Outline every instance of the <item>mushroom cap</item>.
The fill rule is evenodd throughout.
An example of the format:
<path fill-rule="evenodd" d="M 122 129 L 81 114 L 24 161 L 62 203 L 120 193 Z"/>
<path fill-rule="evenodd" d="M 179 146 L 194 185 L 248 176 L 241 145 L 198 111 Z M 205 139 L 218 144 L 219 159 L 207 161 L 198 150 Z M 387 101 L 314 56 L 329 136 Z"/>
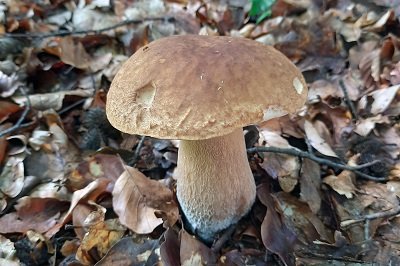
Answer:
<path fill-rule="evenodd" d="M 301 73 L 290 60 L 274 48 L 248 39 L 222 36 L 183 35 L 167 37 L 154 41 L 140 49 L 125 62 L 116 75 L 108 92 L 106 110 L 107 116 L 112 125 L 123 132 L 150 136 L 158 138 L 195 140 L 206 139 L 226 135 L 238 128 L 296 111 L 305 103 L 307 92 L 307 86 Z"/>

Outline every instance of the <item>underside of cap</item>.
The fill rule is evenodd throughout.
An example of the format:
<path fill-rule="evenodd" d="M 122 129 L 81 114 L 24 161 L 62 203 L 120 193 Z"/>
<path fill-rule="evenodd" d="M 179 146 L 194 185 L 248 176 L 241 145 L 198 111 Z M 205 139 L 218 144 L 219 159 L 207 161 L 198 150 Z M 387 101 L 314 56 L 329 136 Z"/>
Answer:
<path fill-rule="evenodd" d="M 153 42 L 137 51 L 121 68 L 114 79 L 108 92 L 106 110 L 108 118 L 112 125 L 123 132 L 167 139 L 206 139 L 228 134 L 237 128 L 296 111 L 305 103 L 307 88 L 302 75 L 292 62 L 276 49 L 245 38 L 212 36 L 184 35 L 163 38 Z"/>

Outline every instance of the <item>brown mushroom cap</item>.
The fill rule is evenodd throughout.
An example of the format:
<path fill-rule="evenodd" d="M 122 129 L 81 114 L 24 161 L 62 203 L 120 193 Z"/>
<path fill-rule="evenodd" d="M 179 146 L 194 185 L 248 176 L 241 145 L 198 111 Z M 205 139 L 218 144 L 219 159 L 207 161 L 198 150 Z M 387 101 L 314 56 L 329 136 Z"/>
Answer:
<path fill-rule="evenodd" d="M 307 92 L 307 87 L 302 75 L 292 62 L 276 49 L 248 39 L 243 38 L 189 35 L 168 37 L 157 40 L 142 48 L 126 61 L 115 77 L 107 96 L 107 116 L 113 126 L 126 133 L 146 135 L 158 138 L 198 140 L 221 136 L 231 133 L 234 129 L 288 113 L 294 112 L 304 104 Z"/>

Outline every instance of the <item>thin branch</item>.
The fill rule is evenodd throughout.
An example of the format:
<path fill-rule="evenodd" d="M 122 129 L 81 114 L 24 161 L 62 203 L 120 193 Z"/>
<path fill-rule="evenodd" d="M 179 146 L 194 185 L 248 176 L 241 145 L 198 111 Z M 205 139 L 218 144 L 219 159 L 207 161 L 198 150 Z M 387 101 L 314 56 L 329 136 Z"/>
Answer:
<path fill-rule="evenodd" d="M 146 18 L 139 20 L 136 19 L 132 20 L 126 20 L 113 25 L 108 27 L 103 28 L 96 30 L 83 30 L 63 31 L 59 31 L 47 33 L 32 32 L 30 33 L 8 33 L 0 34 L 0 38 L 2 37 L 17 38 L 21 38 L 42 39 L 52 37 L 59 37 L 75 35 L 90 34 L 98 34 L 131 24 L 139 24 L 148 21 L 168 21 L 172 22 L 176 19 L 173 17 L 156 17 L 154 18 Z"/>
<path fill-rule="evenodd" d="M 140 151 L 144 144 L 144 142 L 146 138 L 146 136 L 142 136 L 135 150 L 134 156 L 136 160 L 139 159 L 140 155 Z"/>
<path fill-rule="evenodd" d="M 348 93 L 347 88 L 344 83 L 343 80 L 339 80 L 339 85 L 344 95 L 344 98 L 348 107 L 350 111 L 352 116 L 352 120 L 354 121 L 358 120 L 358 116 L 354 105 L 350 98 L 349 97 Z"/>
<path fill-rule="evenodd" d="M 357 219 L 353 219 L 342 221 L 340 225 L 342 226 L 340 227 L 346 227 L 356 223 L 367 221 L 380 218 L 386 218 L 393 217 L 399 214 L 400 214 L 400 205 L 396 206 L 396 207 L 389 210 L 384 211 L 370 214 L 364 215 Z"/>
<path fill-rule="evenodd" d="M 368 167 L 377 163 L 379 161 L 369 162 L 369 163 L 356 166 L 351 166 L 341 163 L 337 163 L 327 159 L 321 158 L 317 156 L 312 153 L 303 151 L 295 148 L 289 148 L 267 147 L 254 147 L 246 150 L 249 153 L 263 152 L 267 152 L 280 153 L 295 156 L 309 159 L 318 163 L 337 168 L 344 170 L 349 170 L 366 179 L 376 181 L 383 181 L 388 180 L 384 177 L 377 177 L 366 174 L 358 170 L 363 168 Z"/>
<path fill-rule="evenodd" d="M 29 98 L 26 92 L 22 86 L 19 86 L 18 88 L 24 97 L 26 97 L 27 101 L 26 102 L 26 106 L 22 114 L 16 123 L 11 127 L 4 130 L 0 132 L 0 137 L 2 137 L 20 128 L 22 123 L 25 119 L 28 113 L 31 108 L 31 103 Z"/>

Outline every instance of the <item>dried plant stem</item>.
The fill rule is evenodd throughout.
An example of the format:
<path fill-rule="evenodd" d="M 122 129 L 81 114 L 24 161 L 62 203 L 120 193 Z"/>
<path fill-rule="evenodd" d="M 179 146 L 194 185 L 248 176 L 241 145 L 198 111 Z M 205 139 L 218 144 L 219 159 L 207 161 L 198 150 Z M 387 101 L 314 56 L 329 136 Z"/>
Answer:
<path fill-rule="evenodd" d="M 356 166 L 351 166 L 341 163 L 337 163 L 332 161 L 328 159 L 321 158 L 312 153 L 304 151 L 294 148 L 289 148 L 267 147 L 254 147 L 246 150 L 249 153 L 263 152 L 267 152 L 280 153 L 295 156 L 309 159 L 318 163 L 337 168 L 344 170 L 348 170 L 354 172 L 359 176 L 366 179 L 376 181 L 383 181 L 388 180 L 384 177 L 377 177 L 366 174 L 360 171 L 360 169 L 368 167 L 377 163 L 378 161 L 369 162 L 369 163 Z"/>
<path fill-rule="evenodd" d="M 25 119 L 28 113 L 31 108 L 31 103 L 29 98 L 25 90 L 22 86 L 19 86 L 18 88 L 23 96 L 26 97 L 27 101 L 26 102 L 26 106 L 22 114 L 16 123 L 11 127 L 4 130 L 0 132 L 0 137 L 2 137 L 20 128 L 22 123 Z"/>
<path fill-rule="evenodd" d="M 138 20 L 125 20 L 114 25 L 96 30 L 87 30 L 65 31 L 59 31 L 47 33 L 39 33 L 35 32 L 27 33 L 8 33 L 0 34 L 0 38 L 2 37 L 17 38 L 40 39 L 52 37 L 59 37 L 75 35 L 90 34 L 99 34 L 111 30 L 128 25 L 133 24 L 139 24 L 148 21 L 173 21 L 176 19 L 173 17 L 157 17 L 153 18 L 146 18 Z"/>
<path fill-rule="evenodd" d="M 393 217 L 400 214 L 400 205 L 397 206 L 389 210 L 384 211 L 370 214 L 365 215 L 360 217 L 356 219 L 352 219 L 343 221 L 340 223 L 341 227 L 346 227 L 356 223 L 367 221 L 379 218 L 386 218 Z"/>
<path fill-rule="evenodd" d="M 347 88 L 344 83 L 343 80 L 340 80 L 339 83 L 339 85 L 343 93 L 345 101 L 351 113 L 353 122 L 358 120 L 358 117 L 356 109 L 353 103 L 349 97 L 348 93 Z"/>

